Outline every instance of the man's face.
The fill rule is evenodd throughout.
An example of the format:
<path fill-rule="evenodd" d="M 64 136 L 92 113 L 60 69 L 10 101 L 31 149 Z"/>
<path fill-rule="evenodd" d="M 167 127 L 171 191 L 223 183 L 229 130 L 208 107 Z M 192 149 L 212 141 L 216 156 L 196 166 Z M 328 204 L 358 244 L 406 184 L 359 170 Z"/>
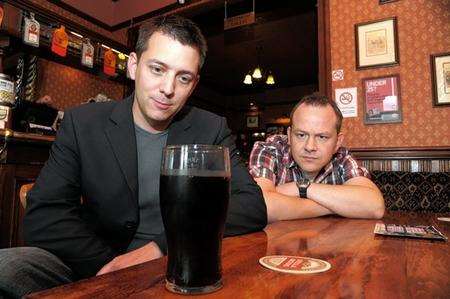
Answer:
<path fill-rule="evenodd" d="M 293 116 L 291 127 L 288 130 L 288 137 L 292 155 L 294 160 L 302 169 L 308 178 L 312 179 L 319 173 L 322 168 L 330 162 L 332 157 L 341 145 L 343 140 L 343 135 L 337 133 L 336 126 L 337 117 L 334 112 L 333 108 L 330 106 L 321 107 L 302 104 L 298 107 Z"/>
<path fill-rule="evenodd" d="M 133 106 L 133 115 L 135 123 L 143 128 L 153 132 L 161 131 L 165 130 L 174 116 L 183 106 L 193 91 L 199 79 L 199 71 L 200 55 L 198 50 L 190 46 L 184 45 L 170 37 L 159 32 L 155 32 L 150 38 L 147 45 L 147 50 L 143 52 L 138 60 L 135 53 L 131 53 L 128 63 L 128 67 L 131 79 L 135 80 L 135 96 Z"/>

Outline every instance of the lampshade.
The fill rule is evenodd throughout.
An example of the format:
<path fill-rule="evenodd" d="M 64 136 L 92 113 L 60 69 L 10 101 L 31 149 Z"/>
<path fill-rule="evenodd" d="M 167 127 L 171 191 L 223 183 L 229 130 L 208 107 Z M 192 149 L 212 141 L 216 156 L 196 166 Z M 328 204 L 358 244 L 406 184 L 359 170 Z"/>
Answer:
<path fill-rule="evenodd" d="M 248 85 L 252 84 L 252 80 L 250 74 L 246 74 L 245 78 L 243 82 L 243 83 Z"/>
<path fill-rule="evenodd" d="M 258 79 L 262 78 L 262 73 L 259 67 L 256 67 L 253 72 L 252 76 L 253 78 Z"/>
<path fill-rule="evenodd" d="M 269 74 L 266 81 L 266 84 L 271 85 L 275 84 L 275 82 L 274 78 L 272 74 Z"/>

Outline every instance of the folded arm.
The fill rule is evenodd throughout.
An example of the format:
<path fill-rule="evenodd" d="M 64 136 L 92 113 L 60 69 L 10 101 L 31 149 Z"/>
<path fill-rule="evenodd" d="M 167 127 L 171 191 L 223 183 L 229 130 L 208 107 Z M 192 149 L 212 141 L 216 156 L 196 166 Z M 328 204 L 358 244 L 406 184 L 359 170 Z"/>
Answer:
<path fill-rule="evenodd" d="M 292 191 L 290 194 L 284 194 L 278 191 L 273 182 L 269 179 L 260 177 L 255 179 L 257 183 L 261 188 L 263 193 L 264 199 L 266 203 L 268 216 L 268 221 L 271 222 L 282 220 L 289 220 L 303 218 L 308 218 L 321 216 L 333 213 L 332 211 L 310 199 L 306 199 L 300 200 L 298 196 L 298 189 L 295 196 Z"/>
<path fill-rule="evenodd" d="M 354 218 L 373 218 L 378 219 L 383 216 L 385 209 L 384 200 L 382 195 L 377 186 L 369 179 L 365 177 L 355 177 L 348 180 L 342 185 L 333 185 L 312 183 L 308 189 L 307 195 L 309 199 L 337 214 L 345 217 Z M 298 189 L 295 183 L 294 182 L 282 185 L 276 188 L 278 192 L 285 195 L 298 196 Z"/>

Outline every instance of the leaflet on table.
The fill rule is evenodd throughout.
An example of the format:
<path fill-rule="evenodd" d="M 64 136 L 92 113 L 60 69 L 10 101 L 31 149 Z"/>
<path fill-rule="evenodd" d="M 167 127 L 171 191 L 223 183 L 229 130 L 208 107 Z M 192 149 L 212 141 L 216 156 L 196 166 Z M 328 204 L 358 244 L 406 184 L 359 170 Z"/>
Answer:
<path fill-rule="evenodd" d="M 447 240 L 447 237 L 442 233 L 434 226 L 416 225 L 406 225 L 390 224 L 378 223 L 375 225 L 374 232 L 375 234 L 392 236 L 407 237 L 419 238 L 432 239 Z"/>

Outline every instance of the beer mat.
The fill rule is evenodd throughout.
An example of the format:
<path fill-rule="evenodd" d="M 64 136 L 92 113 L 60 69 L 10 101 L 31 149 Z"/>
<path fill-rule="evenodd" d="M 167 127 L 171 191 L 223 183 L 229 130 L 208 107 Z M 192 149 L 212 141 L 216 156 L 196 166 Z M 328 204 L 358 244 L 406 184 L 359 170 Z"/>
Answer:
<path fill-rule="evenodd" d="M 324 272 L 330 269 L 331 267 L 330 263 L 319 259 L 311 258 L 307 257 L 293 256 L 275 255 L 273 256 L 266 256 L 259 259 L 259 263 L 263 266 L 269 269 L 285 273 L 298 274 L 306 274 Z"/>
<path fill-rule="evenodd" d="M 403 237 L 422 238 L 426 239 L 447 240 L 447 237 L 436 228 L 434 226 L 412 225 L 404 225 L 390 224 L 378 223 L 375 225 L 374 232 L 375 234 L 391 236 Z"/>
<path fill-rule="evenodd" d="M 450 217 L 438 217 L 437 220 L 446 222 L 450 222 Z"/>

